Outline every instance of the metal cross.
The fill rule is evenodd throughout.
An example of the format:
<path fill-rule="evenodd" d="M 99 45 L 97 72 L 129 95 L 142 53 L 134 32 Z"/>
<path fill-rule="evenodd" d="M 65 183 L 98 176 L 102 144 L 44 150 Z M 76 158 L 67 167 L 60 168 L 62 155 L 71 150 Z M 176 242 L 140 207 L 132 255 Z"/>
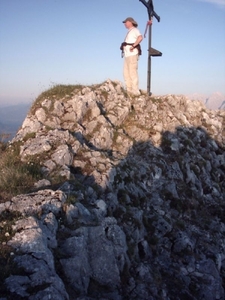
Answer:
<path fill-rule="evenodd" d="M 152 26 L 150 24 L 149 26 L 149 35 L 148 54 L 148 62 L 147 81 L 147 91 L 150 96 L 151 96 L 151 56 L 162 56 L 162 53 L 159 51 L 151 47 L 152 30 Z M 160 21 L 160 16 L 158 16 L 154 10 L 153 1 L 151 0 L 147 1 L 143 0 L 139 0 L 147 9 L 149 20 L 150 22 L 154 16 L 156 18 L 159 23 Z"/>

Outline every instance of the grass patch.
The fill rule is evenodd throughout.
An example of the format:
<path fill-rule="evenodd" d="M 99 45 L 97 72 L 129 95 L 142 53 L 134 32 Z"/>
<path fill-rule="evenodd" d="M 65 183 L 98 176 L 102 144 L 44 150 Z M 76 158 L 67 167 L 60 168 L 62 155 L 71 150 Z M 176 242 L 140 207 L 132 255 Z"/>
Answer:
<path fill-rule="evenodd" d="M 46 91 L 40 94 L 33 104 L 29 113 L 34 114 L 35 110 L 41 107 L 41 102 L 46 99 L 56 100 L 60 99 L 61 100 L 66 97 L 71 98 L 72 98 L 73 94 L 76 89 L 81 90 L 83 86 L 81 85 L 66 85 L 58 84 L 60 85 L 55 85 Z"/>
<path fill-rule="evenodd" d="M 29 192 L 33 186 L 36 181 L 41 178 L 40 164 L 36 162 L 26 163 L 28 162 L 22 162 L 19 155 L 20 143 L 16 143 L 14 144 L 2 149 L 1 151 L 0 160 L 0 202 L 4 202 L 11 199 L 14 196 L 20 194 Z"/>
<path fill-rule="evenodd" d="M 36 133 L 34 132 L 30 132 L 32 133 L 27 133 L 25 137 L 23 139 L 24 143 L 25 142 L 30 139 L 34 139 L 36 137 Z"/>

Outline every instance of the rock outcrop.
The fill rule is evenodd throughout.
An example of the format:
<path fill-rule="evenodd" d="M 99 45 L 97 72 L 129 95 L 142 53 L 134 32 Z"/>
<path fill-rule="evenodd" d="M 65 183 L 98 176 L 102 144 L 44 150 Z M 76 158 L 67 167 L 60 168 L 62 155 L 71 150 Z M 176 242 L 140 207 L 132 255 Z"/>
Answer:
<path fill-rule="evenodd" d="M 6 245 L 12 248 L 11 259 L 15 267 L 15 272 L 5 279 L 5 287 L 8 295 L 1 299 L 77 299 L 81 300 L 102 299 L 146 299 L 150 300 L 173 299 L 190 299 L 224 300 L 225 263 L 225 111 L 210 111 L 200 102 L 190 100 L 182 96 L 169 95 L 158 97 L 150 97 L 145 94 L 134 98 L 127 97 L 121 83 L 108 80 L 102 84 L 89 87 L 77 87 L 72 93 L 59 98 L 55 95 L 40 98 L 32 107 L 12 143 L 20 143 L 20 159 L 27 163 L 40 162 L 44 180 L 37 182 L 32 193 L 24 195 L 19 195 L 0 205 L 0 215 L 6 216 L 13 214 L 17 216 L 12 227 L 12 235 Z"/>

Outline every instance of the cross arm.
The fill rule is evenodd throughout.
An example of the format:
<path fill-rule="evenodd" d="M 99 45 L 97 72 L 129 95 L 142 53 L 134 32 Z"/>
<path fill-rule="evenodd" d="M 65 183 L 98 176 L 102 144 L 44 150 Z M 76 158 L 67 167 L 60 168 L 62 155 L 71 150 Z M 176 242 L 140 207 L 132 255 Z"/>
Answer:
<path fill-rule="evenodd" d="M 157 20 L 159 23 L 160 21 L 160 16 L 158 16 L 154 10 L 153 2 L 152 0 L 148 0 L 148 2 L 147 2 L 144 0 L 139 0 L 147 9 L 149 17 L 150 20 L 153 15 Z"/>

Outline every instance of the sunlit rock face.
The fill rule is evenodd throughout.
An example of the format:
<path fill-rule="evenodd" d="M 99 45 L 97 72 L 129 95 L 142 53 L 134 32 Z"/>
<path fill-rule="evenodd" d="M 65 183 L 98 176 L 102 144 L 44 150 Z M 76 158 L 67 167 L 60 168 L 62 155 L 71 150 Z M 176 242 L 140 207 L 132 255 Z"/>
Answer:
<path fill-rule="evenodd" d="M 100 85 L 75 88 L 72 93 L 61 98 L 53 96 L 39 99 L 27 116 L 12 143 L 20 143 L 20 157 L 25 163 L 35 159 L 40 162 L 44 179 L 36 184 L 36 191 L 25 195 L 19 195 L 0 205 L 0 214 L 18 212 L 18 216 L 12 227 L 13 231 L 12 236 L 7 243 L 12 249 L 16 269 L 5 281 L 5 287 L 9 296 L 15 299 L 141 299 L 145 300 L 178 299 L 206 299 L 211 300 L 224 299 L 225 259 L 225 112 L 208 110 L 201 102 L 190 100 L 182 96 L 171 95 L 150 97 L 143 93 L 137 97 L 129 97 L 124 90 L 121 83 L 108 80 Z M 61 179 L 56 188 L 50 185 L 56 176 Z"/>

